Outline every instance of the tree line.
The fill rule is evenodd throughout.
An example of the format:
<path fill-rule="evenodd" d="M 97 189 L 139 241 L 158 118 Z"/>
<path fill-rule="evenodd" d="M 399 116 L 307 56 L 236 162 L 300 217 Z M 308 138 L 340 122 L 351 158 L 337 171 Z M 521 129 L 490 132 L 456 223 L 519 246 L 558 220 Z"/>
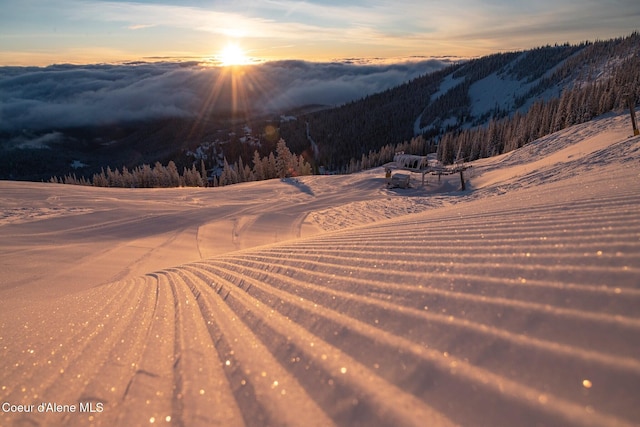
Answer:
<path fill-rule="evenodd" d="M 157 161 L 153 166 L 146 164 L 130 170 L 123 166 L 121 170 L 108 167 L 95 174 L 89 179 L 82 177 L 78 178 L 75 174 L 69 174 L 63 177 L 52 177 L 49 182 L 102 187 L 140 188 L 156 188 L 222 186 L 245 182 L 305 175 L 309 175 L 313 172 L 311 166 L 301 155 L 297 155 L 291 152 L 283 138 L 276 145 L 276 152 L 263 157 L 255 150 L 252 167 L 246 165 L 241 157 L 231 165 L 225 157 L 221 174 L 210 176 L 202 159 L 198 168 L 194 162 L 191 168 L 184 167 L 181 173 L 173 161 L 169 161 L 166 166 Z"/>

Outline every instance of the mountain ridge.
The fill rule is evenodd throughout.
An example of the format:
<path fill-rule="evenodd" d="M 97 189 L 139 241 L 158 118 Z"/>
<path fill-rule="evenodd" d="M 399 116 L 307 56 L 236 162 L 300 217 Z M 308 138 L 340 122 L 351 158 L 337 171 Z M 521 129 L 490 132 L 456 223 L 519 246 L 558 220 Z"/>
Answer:
<path fill-rule="evenodd" d="M 610 79 L 624 60 L 633 60 L 637 63 L 640 56 L 640 35 L 636 32 L 629 36 L 603 41 L 547 46 L 519 52 L 498 53 L 451 66 L 399 86 L 338 108 L 303 116 L 303 121 L 310 123 L 311 135 L 324 151 L 321 162 L 341 168 L 346 157 L 357 159 L 388 144 L 405 141 L 419 135 L 436 143 L 449 132 L 477 127 L 488 126 L 490 122 L 525 112 L 535 103 L 560 97 L 563 91 L 581 87 L 588 83 L 597 83 Z M 300 124 L 289 122 L 281 126 L 283 136 L 294 150 L 304 144 Z M 626 103 L 618 92 L 630 90 L 635 103 L 640 99 L 639 76 L 637 71 L 631 76 L 630 87 L 622 89 L 615 87 L 610 90 L 618 90 L 613 108 L 622 108 Z M 404 101 L 402 105 L 397 105 L 399 99 Z"/>

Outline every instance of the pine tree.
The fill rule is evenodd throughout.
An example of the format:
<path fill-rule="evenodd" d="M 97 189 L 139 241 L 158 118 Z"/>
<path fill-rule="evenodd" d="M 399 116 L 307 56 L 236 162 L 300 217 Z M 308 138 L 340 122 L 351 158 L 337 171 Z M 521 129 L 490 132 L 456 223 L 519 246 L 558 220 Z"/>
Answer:
<path fill-rule="evenodd" d="M 178 169 L 176 165 L 173 161 L 169 161 L 169 162 L 166 168 L 170 185 L 172 187 L 176 187 L 180 186 L 180 175 Z"/>
<path fill-rule="evenodd" d="M 276 175 L 280 178 L 284 178 L 291 175 L 292 169 L 292 154 L 287 146 L 285 141 L 281 138 L 278 142 L 276 146 L 276 152 L 277 154 L 275 167 L 276 171 Z"/>
<path fill-rule="evenodd" d="M 255 177 L 254 177 L 252 169 L 247 165 L 244 165 L 244 175 L 246 178 L 246 182 L 255 181 Z"/>
<path fill-rule="evenodd" d="M 275 178 L 278 176 L 276 166 L 276 159 L 273 152 L 271 152 L 268 157 L 265 157 L 263 163 L 265 175 L 265 179 L 270 179 Z"/>
<path fill-rule="evenodd" d="M 108 181 L 105 174 L 104 168 L 101 168 L 101 173 L 99 174 L 94 174 L 92 180 L 94 186 L 99 187 L 107 187 L 108 185 Z"/>
<path fill-rule="evenodd" d="M 565 89 L 562 93 L 558 107 L 554 119 L 552 128 L 552 132 L 556 132 L 563 129 L 567 121 L 569 114 L 570 95 L 569 90 Z"/>
<path fill-rule="evenodd" d="M 248 177 L 245 173 L 244 163 L 241 156 L 239 158 L 235 166 L 235 170 L 237 171 L 238 181 L 239 182 L 244 182 L 248 181 Z"/>
<path fill-rule="evenodd" d="M 128 188 L 132 188 L 134 187 L 134 183 L 132 174 L 130 173 L 126 166 L 123 166 L 122 177 L 122 183 L 123 187 Z"/>
<path fill-rule="evenodd" d="M 257 150 L 254 151 L 253 160 L 253 174 L 256 180 L 260 181 L 266 179 L 265 177 L 263 163 Z"/>
<path fill-rule="evenodd" d="M 237 183 L 238 179 L 237 174 L 233 167 L 229 165 L 229 164 L 225 156 L 224 160 L 222 173 L 220 177 L 220 186 L 231 185 Z"/>
<path fill-rule="evenodd" d="M 197 169 L 195 164 L 193 164 L 191 169 L 190 170 L 191 179 L 192 183 L 192 186 L 199 187 L 203 187 L 204 185 L 200 171 Z"/>
<path fill-rule="evenodd" d="M 306 161 L 302 155 L 300 155 L 299 158 L 299 172 L 298 170 L 299 175 L 311 175 L 312 173 L 312 169 L 311 164 Z"/>
<path fill-rule="evenodd" d="M 201 159 L 200 164 L 200 171 L 201 177 L 203 184 L 203 186 L 208 186 L 208 176 L 204 161 L 204 159 Z"/>
<path fill-rule="evenodd" d="M 139 178 L 140 176 L 139 182 L 141 183 L 141 187 L 146 188 L 154 188 L 157 184 L 155 177 L 151 168 L 149 164 L 144 164 L 139 170 Z"/>

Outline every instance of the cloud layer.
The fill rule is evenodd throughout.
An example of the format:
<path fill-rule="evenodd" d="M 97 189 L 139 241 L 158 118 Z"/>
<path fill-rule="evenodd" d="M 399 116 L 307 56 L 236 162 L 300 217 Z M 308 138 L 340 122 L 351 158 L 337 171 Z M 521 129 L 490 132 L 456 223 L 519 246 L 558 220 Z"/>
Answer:
<path fill-rule="evenodd" d="M 119 123 L 171 117 L 194 117 L 237 110 L 258 112 L 280 112 L 300 106 L 313 104 L 338 105 L 387 89 L 424 74 L 440 69 L 448 64 L 448 60 L 425 60 L 391 65 L 356 65 L 348 62 L 334 63 L 313 63 L 301 61 L 279 61 L 239 68 L 209 67 L 194 63 L 141 63 L 118 65 L 58 65 L 47 67 L 0 67 L 0 131 L 51 130 L 80 126 L 110 125 Z"/>

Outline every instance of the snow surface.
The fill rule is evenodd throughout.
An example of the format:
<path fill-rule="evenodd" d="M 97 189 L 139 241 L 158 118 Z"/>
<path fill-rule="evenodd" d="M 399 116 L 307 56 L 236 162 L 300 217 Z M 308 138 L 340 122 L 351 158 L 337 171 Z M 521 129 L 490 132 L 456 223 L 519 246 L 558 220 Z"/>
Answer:
<path fill-rule="evenodd" d="M 509 64 L 505 65 L 502 69 L 474 82 L 469 88 L 468 94 L 470 99 L 470 114 L 477 118 L 490 113 L 497 108 L 508 111 L 515 110 L 515 104 L 517 99 L 527 94 L 529 90 L 538 84 L 541 80 L 550 76 L 565 63 L 566 59 L 561 61 L 537 79 L 529 82 L 526 77 L 519 80 L 512 73 L 504 71 L 510 69 L 516 64 L 523 59 L 522 55 L 518 55 Z M 454 78 L 455 72 L 452 72 L 443 79 L 438 90 L 430 98 L 429 103 L 434 101 L 465 81 L 465 76 Z M 537 96 L 532 97 L 516 110 L 523 112 L 528 111 L 532 104 L 541 99 L 546 100 L 560 95 L 561 87 L 553 86 Z M 414 120 L 414 135 L 419 135 L 434 129 L 434 122 L 421 127 L 423 112 Z M 458 119 L 455 115 L 440 122 L 439 127 L 444 129 L 448 126 L 457 124 Z M 597 78 L 607 76 L 603 70 Z M 608 65 L 602 64 L 603 69 Z M 588 80 L 592 83 L 593 79 Z"/>
<path fill-rule="evenodd" d="M 464 82 L 464 77 L 455 78 L 453 77 L 455 73 L 451 73 L 444 78 L 441 83 L 438 91 L 431 96 L 427 105 L 448 92 L 450 90 Z M 424 133 L 430 130 L 433 126 L 433 124 L 429 124 L 425 127 L 421 127 L 421 122 L 424 111 L 415 119 L 414 125 L 414 135 L 419 135 Z"/>
<path fill-rule="evenodd" d="M 630 426 L 640 423 L 640 137 L 632 137 L 627 114 L 606 116 L 549 136 L 503 156 L 475 162 L 467 172 L 467 191 L 459 191 L 459 175 L 430 177 L 425 188 L 419 188 L 418 174 L 409 190 L 386 190 L 383 169 L 347 176 L 313 176 L 208 189 L 123 190 L 3 181 L 0 189 L 0 425 L 174 425 L 195 426 L 274 425 L 513 426 L 517 425 Z"/>

